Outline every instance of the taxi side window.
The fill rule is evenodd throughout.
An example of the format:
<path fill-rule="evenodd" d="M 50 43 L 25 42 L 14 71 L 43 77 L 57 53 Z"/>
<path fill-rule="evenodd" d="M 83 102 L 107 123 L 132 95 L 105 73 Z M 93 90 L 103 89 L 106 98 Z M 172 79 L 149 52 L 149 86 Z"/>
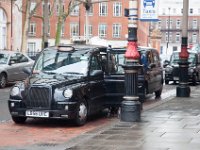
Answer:
<path fill-rule="evenodd" d="M 90 71 L 97 70 L 101 70 L 101 68 L 98 60 L 96 56 L 92 56 L 90 63 Z"/>
<path fill-rule="evenodd" d="M 159 56 L 157 52 L 153 51 L 153 57 L 154 63 L 160 65 L 160 60 Z"/>

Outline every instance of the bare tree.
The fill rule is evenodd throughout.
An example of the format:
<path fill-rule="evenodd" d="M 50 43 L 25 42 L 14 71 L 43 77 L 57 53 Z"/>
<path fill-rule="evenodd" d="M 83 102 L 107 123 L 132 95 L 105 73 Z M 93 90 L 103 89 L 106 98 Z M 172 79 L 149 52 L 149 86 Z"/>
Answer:
<path fill-rule="evenodd" d="M 65 22 L 67 17 L 68 17 L 75 7 L 79 6 L 79 5 L 83 4 L 84 8 L 85 6 L 86 14 L 86 44 L 88 41 L 88 33 L 89 35 L 88 30 L 89 32 L 88 25 L 88 17 L 89 11 L 92 5 L 96 3 L 108 2 L 113 1 L 119 1 L 117 0 L 70 0 L 67 7 L 65 11 L 63 11 L 62 2 L 62 0 L 59 0 L 58 4 L 59 6 L 59 12 L 57 25 L 56 34 L 55 45 L 59 45 L 60 43 L 62 26 Z"/>
<path fill-rule="evenodd" d="M 62 26 L 66 20 L 66 19 L 75 7 L 81 4 L 81 3 L 75 0 L 70 0 L 67 7 L 65 11 L 64 12 L 62 0 L 59 0 L 58 5 L 58 14 L 59 12 L 57 24 L 56 34 L 55 45 L 59 45 L 60 44 L 61 34 Z"/>
<path fill-rule="evenodd" d="M 82 4 L 83 4 L 86 10 L 86 40 L 88 40 L 88 21 L 87 17 L 90 9 L 93 4 L 98 3 L 114 1 L 119 1 L 117 0 L 68 0 L 68 4 L 65 10 L 63 8 L 63 0 L 53 0 L 51 1 L 53 4 L 49 11 L 48 18 L 53 14 L 53 11 L 52 11 L 55 6 L 56 3 L 58 7 L 58 15 L 57 24 L 55 41 L 55 45 L 59 45 L 60 44 L 62 25 L 65 23 L 66 19 L 75 8 L 76 7 Z M 44 27 L 46 27 L 48 26 L 47 22 L 44 22 L 44 16 L 41 16 L 41 14 L 37 14 L 37 10 L 40 5 L 41 7 L 42 2 L 46 3 L 48 1 L 46 0 L 26 0 L 25 3 L 22 4 L 22 8 L 18 6 L 18 10 L 24 14 L 24 18 L 22 36 L 21 52 L 26 52 L 27 48 L 27 39 L 30 22 L 31 18 L 33 18 L 33 17 L 41 19 L 43 25 L 42 44 L 42 48 L 44 48 L 44 42 L 46 42 L 45 37 Z"/>
<path fill-rule="evenodd" d="M 31 0 L 30 0 L 23 1 L 26 3 L 22 3 L 22 6 L 20 6 L 16 4 L 17 7 L 19 11 L 23 13 L 24 17 L 23 28 L 22 33 L 22 37 L 21 50 L 22 52 L 26 52 L 27 48 L 27 38 L 28 32 L 30 21 L 30 20 L 34 15 L 36 10 L 42 1 L 43 0 L 35 0 L 35 4 L 34 2 L 35 5 L 33 5 Z"/>

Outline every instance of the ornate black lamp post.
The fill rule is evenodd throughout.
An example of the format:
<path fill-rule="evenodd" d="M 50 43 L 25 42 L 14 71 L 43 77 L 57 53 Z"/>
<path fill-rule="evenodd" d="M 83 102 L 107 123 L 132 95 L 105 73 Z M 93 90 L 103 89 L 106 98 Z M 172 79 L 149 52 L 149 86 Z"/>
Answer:
<path fill-rule="evenodd" d="M 179 78 L 179 84 L 177 88 L 177 97 L 189 97 L 190 95 L 190 88 L 188 84 L 188 64 L 189 66 L 188 60 L 189 54 L 187 50 L 187 43 L 188 37 L 187 39 L 188 22 L 188 6 L 189 0 L 183 0 L 183 14 L 182 35 L 181 52 L 179 54 L 180 59 L 179 64 L 179 71 L 180 69 Z"/>
<path fill-rule="evenodd" d="M 121 113 L 120 117 L 121 121 L 132 122 L 136 121 L 140 121 L 141 111 L 141 103 L 139 102 L 138 91 L 138 70 L 141 66 L 138 62 L 138 61 L 140 57 L 139 53 L 137 50 L 137 17 L 135 18 L 131 18 L 131 20 L 129 20 L 128 33 L 128 41 L 127 50 L 125 54 L 126 62 L 124 66 L 123 66 L 125 74 L 125 96 L 123 97 L 124 99 L 121 104 Z M 134 10 L 137 10 L 137 1 L 134 1 L 133 5 L 131 6 L 135 6 Z M 125 9 L 127 15 L 128 17 L 130 9 L 129 10 Z M 135 11 L 135 16 L 137 16 L 137 11 Z"/>

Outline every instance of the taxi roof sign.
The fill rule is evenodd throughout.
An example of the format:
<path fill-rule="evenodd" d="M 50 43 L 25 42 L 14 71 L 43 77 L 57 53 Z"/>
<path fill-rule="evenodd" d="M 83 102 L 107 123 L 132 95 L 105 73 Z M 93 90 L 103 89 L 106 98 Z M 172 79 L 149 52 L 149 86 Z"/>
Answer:
<path fill-rule="evenodd" d="M 76 50 L 75 49 L 75 48 L 71 46 L 66 46 L 60 45 L 62 46 L 58 46 L 58 51 L 66 51 L 67 52 Z"/>

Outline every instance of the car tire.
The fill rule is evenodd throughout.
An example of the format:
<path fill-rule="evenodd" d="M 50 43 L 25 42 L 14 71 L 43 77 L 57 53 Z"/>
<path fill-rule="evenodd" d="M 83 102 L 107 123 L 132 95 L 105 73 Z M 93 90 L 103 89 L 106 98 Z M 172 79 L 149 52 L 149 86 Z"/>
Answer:
<path fill-rule="evenodd" d="M 147 93 L 148 93 L 147 90 L 148 86 L 146 84 L 144 88 L 145 88 L 142 96 L 141 94 L 139 97 L 139 101 L 142 103 L 144 103 L 146 99 Z"/>
<path fill-rule="evenodd" d="M 155 91 L 155 96 L 156 98 L 160 98 L 160 97 L 162 93 L 163 86 L 157 91 Z"/>
<path fill-rule="evenodd" d="M 1 73 L 0 76 L 0 88 L 5 88 L 7 83 L 7 78 L 5 73 Z"/>
<path fill-rule="evenodd" d="M 192 85 L 195 86 L 197 85 L 197 75 L 194 75 L 192 81 Z"/>
<path fill-rule="evenodd" d="M 87 104 L 85 100 L 81 101 L 80 101 L 78 106 L 77 113 L 75 120 L 74 120 L 76 125 L 79 126 L 81 126 L 85 124 L 87 120 L 88 112 L 88 108 Z"/>
<path fill-rule="evenodd" d="M 169 84 L 169 81 L 167 80 L 165 80 L 165 84 Z"/>
<path fill-rule="evenodd" d="M 22 117 L 12 116 L 12 120 L 17 124 L 21 124 L 25 123 L 25 122 L 27 118 L 26 117 Z"/>

